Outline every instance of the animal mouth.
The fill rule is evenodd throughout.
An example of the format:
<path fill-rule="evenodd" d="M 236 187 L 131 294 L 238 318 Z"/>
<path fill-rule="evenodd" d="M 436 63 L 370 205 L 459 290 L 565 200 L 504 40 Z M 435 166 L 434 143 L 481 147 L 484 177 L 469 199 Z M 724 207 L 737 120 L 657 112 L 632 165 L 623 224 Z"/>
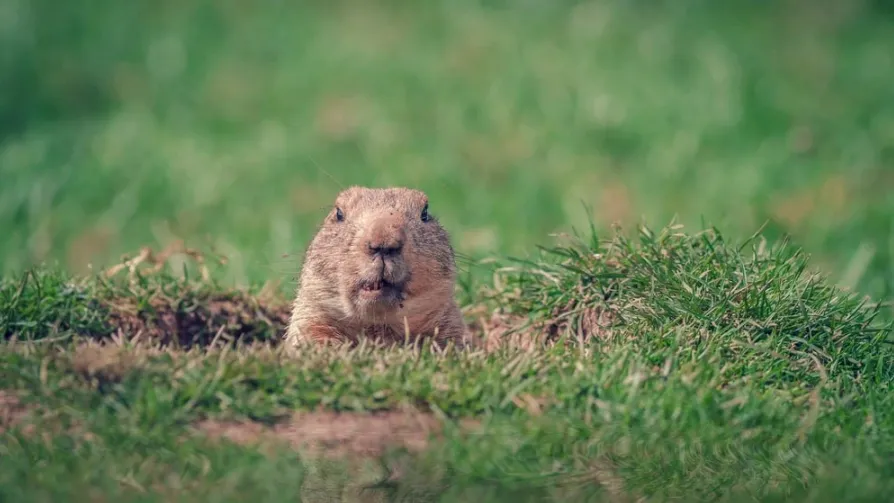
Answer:
<path fill-rule="evenodd" d="M 398 285 L 394 284 L 383 279 L 379 279 L 372 281 L 365 281 L 361 282 L 359 290 L 362 296 L 370 298 L 391 298 L 398 299 L 402 293 L 402 288 Z"/>
<path fill-rule="evenodd" d="M 383 280 L 377 280 L 379 281 L 367 282 L 361 285 L 361 289 L 365 292 L 379 292 L 386 288 L 390 287 L 390 284 Z"/>

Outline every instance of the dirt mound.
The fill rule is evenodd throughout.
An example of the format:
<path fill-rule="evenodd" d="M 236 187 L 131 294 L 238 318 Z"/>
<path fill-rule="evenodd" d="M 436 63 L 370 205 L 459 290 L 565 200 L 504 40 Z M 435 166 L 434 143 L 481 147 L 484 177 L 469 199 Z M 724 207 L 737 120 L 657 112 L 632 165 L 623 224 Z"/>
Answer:
<path fill-rule="evenodd" d="M 172 344 L 187 348 L 197 345 L 204 346 L 216 341 L 238 341 L 247 343 L 260 340 L 276 342 L 284 332 L 290 313 L 290 305 L 287 300 L 271 294 L 257 295 L 242 290 L 214 287 L 210 284 L 206 258 L 197 251 L 184 247 L 182 243 L 177 242 L 157 253 L 144 247 L 138 255 L 106 270 L 105 275 L 111 279 L 124 271 L 128 272 L 129 283 L 125 291 L 116 291 L 101 302 L 108 314 L 108 323 L 115 332 L 123 333 L 128 338 L 136 338 L 166 345 Z M 183 255 L 191 259 L 198 267 L 202 280 L 198 283 L 170 277 L 159 280 L 166 264 L 174 255 Z M 217 258 L 222 264 L 226 259 Z"/>
<path fill-rule="evenodd" d="M 119 330 L 133 337 L 147 338 L 162 344 L 175 344 L 186 348 L 196 345 L 209 345 L 216 339 L 250 342 L 258 340 L 269 340 L 274 342 L 284 332 L 289 316 L 288 304 L 268 304 L 241 292 L 197 294 L 189 299 L 153 296 L 146 302 L 132 298 L 113 299 L 107 303 L 109 310 L 109 322 Z"/>

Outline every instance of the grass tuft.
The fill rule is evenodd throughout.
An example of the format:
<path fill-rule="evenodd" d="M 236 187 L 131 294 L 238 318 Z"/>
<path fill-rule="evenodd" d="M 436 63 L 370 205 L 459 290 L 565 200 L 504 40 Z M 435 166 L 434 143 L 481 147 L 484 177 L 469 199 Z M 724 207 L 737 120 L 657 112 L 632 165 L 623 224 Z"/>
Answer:
<path fill-rule="evenodd" d="M 203 279 L 178 276 L 166 270 L 153 274 L 137 274 L 127 280 L 96 275 L 72 280 L 57 268 L 41 268 L 30 269 L 18 278 L 0 280 L 0 331 L 6 339 L 34 340 L 86 336 L 103 339 L 122 332 L 130 338 L 145 338 L 165 345 L 172 344 L 187 348 L 196 345 L 207 345 L 213 342 L 275 340 L 281 336 L 289 316 L 289 305 L 285 299 L 258 296 L 245 289 L 226 288 Z"/>
<path fill-rule="evenodd" d="M 693 234 L 682 233 L 679 226 L 671 225 L 656 232 L 643 225 L 634 240 L 617 231 L 610 239 L 601 239 L 593 232 L 588 240 L 571 235 L 569 243 L 541 249 L 542 255 L 538 260 L 516 260 L 514 265 L 498 269 L 496 285 L 486 296 L 505 313 L 526 317 L 529 323 L 553 338 L 578 340 L 624 337 L 642 351 L 656 353 L 676 343 L 688 346 L 695 355 L 722 344 L 723 358 L 739 371 L 779 364 L 772 374 L 777 382 L 806 381 L 815 386 L 820 373 L 833 378 L 840 374 L 882 381 L 891 378 L 890 352 L 886 342 L 892 327 L 878 316 L 882 305 L 836 287 L 810 268 L 806 252 L 783 241 L 771 246 L 759 234 L 739 244 L 728 244 L 716 228 Z M 673 333 L 689 333 L 688 340 L 674 340 Z"/>

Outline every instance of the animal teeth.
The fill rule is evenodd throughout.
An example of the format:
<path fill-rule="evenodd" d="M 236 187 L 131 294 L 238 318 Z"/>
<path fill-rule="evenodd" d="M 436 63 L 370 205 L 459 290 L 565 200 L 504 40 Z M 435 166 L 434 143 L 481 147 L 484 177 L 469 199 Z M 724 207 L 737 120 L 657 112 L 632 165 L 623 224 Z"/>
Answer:
<path fill-rule="evenodd" d="M 371 283 L 366 283 L 363 287 L 364 290 L 369 291 L 376 291 L 381 290 L 384 285 L 383 281 L 379 280 Z"/>

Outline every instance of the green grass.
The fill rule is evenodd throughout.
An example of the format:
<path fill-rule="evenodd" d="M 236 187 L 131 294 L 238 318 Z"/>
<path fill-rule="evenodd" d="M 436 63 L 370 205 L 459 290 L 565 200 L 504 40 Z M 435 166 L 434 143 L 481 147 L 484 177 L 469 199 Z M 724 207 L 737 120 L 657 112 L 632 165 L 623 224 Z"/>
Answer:
<path fill-rule="evenodd" d="M 179 237 L 205 249 L 212 245 L 232 259 L 224 280 L 244 285 L 274 279 L 291 289 L 303 248 L 339 188 L 347 184 L 412 185 L 432 193 L 432 209 L 453 233 L 458 249 L 469 257 L 526 253 L 553 233 L 594 220 L 603 231 L 616 219 L 630 226 L 642 216 L 657 227 L 676 217 L 691 228 L 715 224 L 730 235 L 746 236 L 765 223 L 770 239 L 790 233 L 836 281 L 886 299 L 894 293 L 894 187 L 890 169 L 894 147 L 894 104 L 889 91 L 894 71 L 888 52 L 894 33 L 889 12 L 867 1 L 828 0 L 818 9 L 813 1 L 713 3 L 695 0 L 674 3 L 449 1 L 429 3 L 337 1 L 292 7 L 198 0 L 168 5 L 100 0 L 66 3 L 10 0 L 1 14 L 11 50 L 3 68 L 5 130 L 0 158 L 0 224 L 7 236 L 0 248 L 3 271 L 9 274 L 50 259 L 82 273 L 88 263 L 107 264 L 145 244 L 163 245 Z"/>
<path fill-rule="evenodd" d="M 500 299 L 506 314 L 521 313 L 533 324 L 520 328 L 530 335 L 559 319 L 558 342 L 530 350 L 434 352 L 426 348 L 307 349 L 298 359 L 284 355 L 278 345 L 282 322 L 252 328 L 209 322 L 197 338 L 208 341 L 223 327 L 228 333 L 213 346 L 157 347 L 159 341 L 115 339 L 104 320 L 131 294 L 135 305 L 155 306 L 160 291 L 187 315 L 205 283 L 163 274 L 134 279 L 75 279 L 45 268 L 4 282 L 0 295 L 0 323 L 7 338 L 0 374 L 3 389 L 24 391 L 25 400 L 42 405 L 56 425 L 73 421 L 100 439 L 79 444 L 69 425 L 43 440 L 22 434 L 7 435 L 3 490 L 20 502 L 82 488 L 84 477 L 98 477 L 95 490 L 110 498 L 164 497 L 175 479 L 183 498 L 236 500 L 221 489 L 222 484 L 239 494 L 293 501 L 294 493 L 264 491 L 287 475 L 295 491 L 316 461 L 275 450 L 261 461 L 253 448 L 208 443 L 188 433 L 190 426 L 210 417 L 274 424 L 287 420 L 291 411 L 324 408 L 349 414 L 413 408 L 433 413 L 451 425 L 470 417 L 481 421 L 478 431 L 448 428 L 441 439 L 419 454 L 392 491 L 421 491 L 439 500 L 576 499 L 608 490 L 632 498 L 640 494 L 661 501 L 710 498 L 802 501 L 873 500 L 892 488 L 884 459 L 894 452 L 890 324 L 876 317 L 877 308 L 809 273 L 805 255 L 785 245 L 769 246 L 759 238 L 730 245 L 715 231 L 690 235 L 669 227 L 658 232 L 643 229 L 637 242 L 618 235 L 606 240 L 590 239 L 545 249 L 545 256 L 520 268 L 502 264 L 480 298 Z M 579 344 L 581 312 L 599 308 L 621 313 L 610 336 Z M 99 337 L 122 346 L 103 357 L 91 356 L 78 341 Z M 46 472 L 20 477 L 36 459 L 52 459 Z M 232 336 L 251 333 L 262 342 L 232 345 Z"/>
<path fill-rule="evenodd" d="M 0 391 L 19 393 L 34 416 L 0 433 L 0 499 L 24 502 L 78 500 L 150 501 L 327 500 L 383 475 L 373 459 L 356 478 L 341 459 L 328 464 L 291 449 L 212 442 L 190 433 L 201 419 L 251 420 L 274 428 L 293 410 L 393 411 L 408 407 L 428 411 L 448 424 L 479 420 L 479 432 L 450 427 L 423 452 L 385 456 L 405 468 L 396 484 L 381 484 L 369 498 L 454 501 L 569 501 L 609 494 L 615 500 L 879 501 L 892 492 L 891 324 L 894 319 L 894 113 L 891 8 L 869 0 L 746 2 L 497 1 L 252 3 L 229 1 L 148 2 L 7 0 L 0 11 L 0 223 L 0 334 Z M 347 184 L 415 186 L 426 190 L 461 255 L 460 297 L 470 321 L 488 320 L 493 312 L 527 336 L 552 333 L 549 346 L 530 351 L 434 353 L 426 349 L 313 350 L 291 360 L 276 347 L 305 245 L 337 191 Z M 178 240 L 229 259 L 203 279 L 193 261 L 174 256 L 162 273 L 104 278 L 98 271 L 147 245 L 157 250 Z M 609 313 L 616 324 L 580 345 L 598 313 Z M 85 341 L 109 343 L 120 349 L 92 354 Z M 609 235 L 613 222 L 624 223 L 624 233 Z M 655 231 L 634 232 L 641 218 Z M 477 260 L 496 256 L 496 270 Z"/>

